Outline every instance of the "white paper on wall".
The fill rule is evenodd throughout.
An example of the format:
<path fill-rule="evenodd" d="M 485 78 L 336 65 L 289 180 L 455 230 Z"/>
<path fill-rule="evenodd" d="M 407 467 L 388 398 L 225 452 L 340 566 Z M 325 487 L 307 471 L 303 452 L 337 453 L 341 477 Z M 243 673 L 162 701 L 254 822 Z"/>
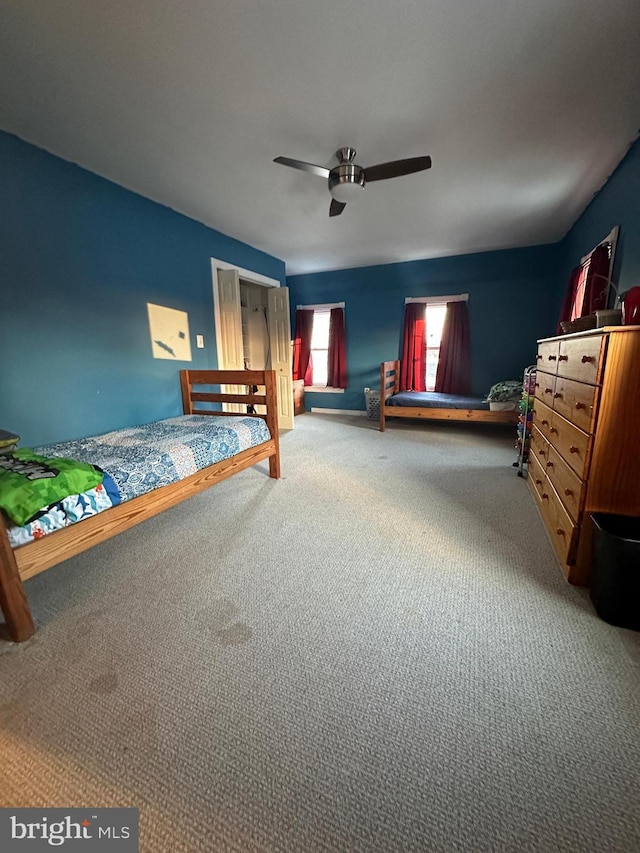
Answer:
<path fill-rule="evenodd" d="M 147 303 L 152 352 L 154 358 L 181 361 L 192 361 L 189 331 L 188 314 L 185 312 L 153 304 Z"/>

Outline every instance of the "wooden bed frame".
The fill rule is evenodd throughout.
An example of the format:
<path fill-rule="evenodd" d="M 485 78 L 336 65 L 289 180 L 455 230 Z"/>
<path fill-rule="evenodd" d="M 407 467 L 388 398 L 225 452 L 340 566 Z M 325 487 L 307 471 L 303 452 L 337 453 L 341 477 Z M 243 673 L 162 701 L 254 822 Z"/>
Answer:
<path fill-rule="evenodd" d="M 256 415 L 266 420 L 272 439 L 203 469 L 181 480 L 122 503 L 80 522 L 54 532 L 13 550 L 9 542 L 4 515 L 0 511 L 0 605 L 10 638 L 17 643 L 28 639 L 36 630 L 23 586 L 24 581 L 57 564 L 88 549 L 235 474 L 268 458 L 270 478 L 280 478 L 280 470 L 276 376 L 274 371 L 230 371 L 182 370 L 180 374 L 184 414 L 245 417 L 247 412 L 200 411 L 193 404 L 199 402 L 266 406 L 266 414 Z M 194 392 L 193 387 L 203 385 L 265 386 L 264 394 L 237 394 Z"/>
<path fill-rule="evenodd" d="M 460 422 L 472 422 L 513 425 L 517 424 L 519 413 L 517 409 L 512 411 L 500 411 L 436 408 L 389 406 L 386 402 L 391 396 L 399 391 L 400 361 L 381 362 L 380 373 L 380 404 L 379 427 L 381 432 L 385 432 L 386 418 L 393 417 L 435 420 L 446 420 Z"/>

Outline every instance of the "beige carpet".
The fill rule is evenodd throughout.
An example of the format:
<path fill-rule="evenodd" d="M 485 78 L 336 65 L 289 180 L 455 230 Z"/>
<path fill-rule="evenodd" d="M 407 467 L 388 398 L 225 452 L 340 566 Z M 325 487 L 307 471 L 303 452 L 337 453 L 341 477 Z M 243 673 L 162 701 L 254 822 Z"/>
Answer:
<path fill-rule="evenodd" d="M 637 851 L 640 847 L 639 787 L 640 635 L 609 626 L 596 617 L 586 592 L 565 584 L 523 482 L 512 467 L 515 456 L 509 431 L 469 426 L 392 424 L 384 435 L 364 418 L 305 414 L 283 438 L 283 480 L 271 482 L 260 465 L 26 584 L 40 630 L 22 646 L 0 641 L 0 804 L 16 806 L 138 806 L 144 851 L 377 851 L 391 853 L 410 851 Z"/>

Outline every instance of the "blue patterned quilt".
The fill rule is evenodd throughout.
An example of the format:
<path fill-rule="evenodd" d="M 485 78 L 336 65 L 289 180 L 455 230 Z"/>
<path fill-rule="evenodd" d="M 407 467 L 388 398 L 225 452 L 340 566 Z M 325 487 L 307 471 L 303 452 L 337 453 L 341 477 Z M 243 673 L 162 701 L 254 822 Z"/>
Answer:
<path fill-rule="evenodd" d="M 202 469 L 269 440 L 271 436 L 265 421 L 257 417 L 240 417 L 185 415 L 140 426 L 122 429 L 94 437 L 47 445 L 35 449 L 38 454 L 49 457 L 65 457 L 99 466 L 115 485 L 115 489 L 98 487 L 85 494 L 68 498 L 64 501 L 46 508 L 38 517 L 22 527 L 11 526 L 8 532 L 12 547 L 16 547 L 109 507 L 182 479 Z"/>

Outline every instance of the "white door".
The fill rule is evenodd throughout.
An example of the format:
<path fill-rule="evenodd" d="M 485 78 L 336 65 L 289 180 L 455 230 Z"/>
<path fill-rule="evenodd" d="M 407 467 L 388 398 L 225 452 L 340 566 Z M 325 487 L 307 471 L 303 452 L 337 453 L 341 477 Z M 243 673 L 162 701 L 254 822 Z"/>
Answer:
<path fill-rule="evenodd" d="M 292 375 L 292 350 L 289 311 L 289 288 L 275 286 L 277 282 L 248 271 L 232 268 L 224 262 L 212 259 L 214 283 L 214 310 L 218 363 L 220 369 L 244 369 L 244 355 L 242 331 L 242 315 L 240 293 L 240 275 L 249 282 L 267 287 L 267 319 L 269 330 L 270 363 L 266 367 L 276 371 L 277 380 L 279 423 L 280 429 L 294 429 Z M 224 411 L 246 411 L 240 404 L 223 404 Z M 230 393 L 245 393 L 245 386 L 224 386 Z"/>
<path fill-rule="evenodd" d="M 270 368 L 276 371 L 278 398 L 279 428 L 284 429 L 294 429 L 294 421 L 292 377 L 292 357 L 289 306 L 289 291 L 287 287 L 279 287 L 268 289 L 268 309 L 267 313 L 270 342 L 271 361 Z"/>
<path fill-rule="evenodd" d="M 216 290 L 217 298 L 214 302 L 214 308 L 219 369 L 240 370 L 244 369 L 239 271 L 235 269 L 222 270 L 216 268 Z M 223 411 L 240 412 L 246 412 L 246 407 L 235 403 L 224 403 Z M 245 386 L 225 385 L 224 390 L 229 393 L 246 393 Z"/>

